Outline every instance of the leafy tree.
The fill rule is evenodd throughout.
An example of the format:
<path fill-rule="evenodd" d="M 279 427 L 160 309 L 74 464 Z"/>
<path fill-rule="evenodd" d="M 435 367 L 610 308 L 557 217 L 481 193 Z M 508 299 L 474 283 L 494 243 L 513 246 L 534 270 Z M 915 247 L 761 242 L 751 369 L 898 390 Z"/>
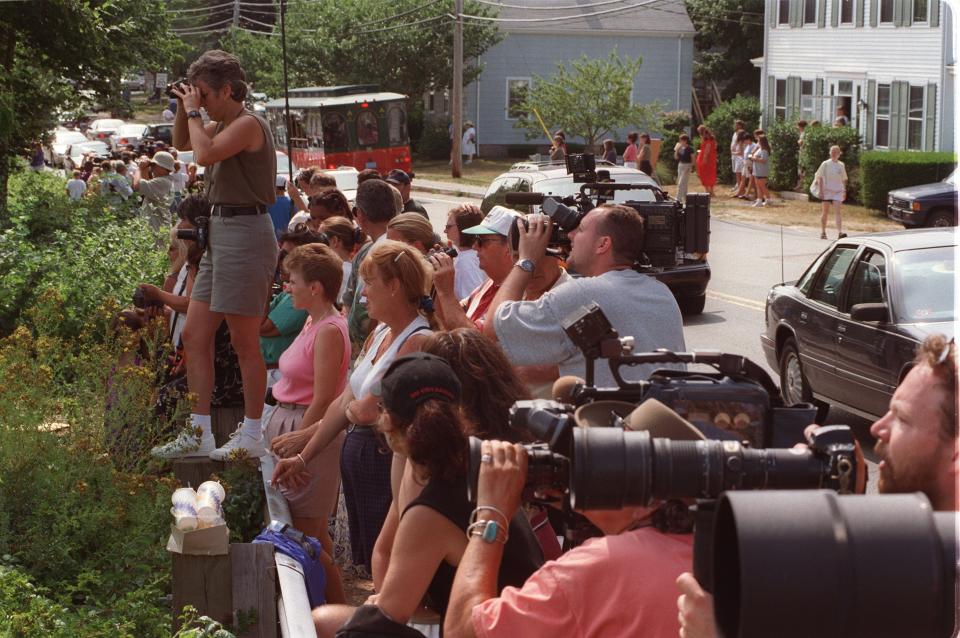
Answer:
<path fill-rule="evenodd" d="M 597 140 L 622 127 L 629 126 L 651 129 L 657 129 L 658 118 L 656 114 L 662 108 L 659 103 L 631 104 L 632 83 L 642 64 L 642 58 L 622 58 L 614 49 L 606 59 L 594 59 L 584 55 L 569 65 L 557 64 L 557 74 L 549 78 L 535 77 L 517 109 L 521 114 L 513 126 L 525 129 L 527 140 L 543 136 L 543 129 L 534 111 L 551 127 L 563 129 L 569 137 L 582 137 L 588 150 L 595 148 Z"/>
<path fill-rule="evenodd" d="M 388 3 L 377 0 L 343 0 L 339 2 L 288 2 L 286 11 L 288 71 L 290 87 L 355 83 L 377 83 L 384 90 L 418 96 L 434 86 L 449 86 L 453 71 L 453 24 L 447 16 L 448 3 L 429 4 L 400 17 L 396 16 L 424 4 L 421 0 L 400 0 Z M 281 44 L 279 36 L 279 16 L 261 16 L 261 21 L 276 24 L 272 33 L 255 33 L 234 28 L 222 37 L 220 46 L 238 55 L 256 88 L 271 95 L 283 95 Z M 495 24 L 468 25 L 464 31 L 464 83 L 472 82 L 482 70 L 472 63 L 502 38 Z M 487 6 L 468 0 L 464 4 L 466 13 L 491 16 L 495 13 Z"/>
<path fill-rule="evenodd" d="M 718 159 L 717 163 L 718 179 L 721 183 L 730 183 L 735 180 L 732 172 L 730 146 L 734 129 L 734 122 L 739 119 L 744 122 L 746 130 L 753 132 L 759 124 L 760 116 L 760 104 L 756 98 L 739 95 L 719 105 L 706 119 L 704 123 L 714 134 L 717 140 L 718 152 Z"/>
<path fill-rule="evenodd" d="M 167 65 L 182 45 L 167 34 L 167 19 L 163 0 L 35 0 L 0 4 L 0 225 L 6 220 L 7 185 L 12 159 L 27 150 L 53 128 L 61 111 L 81 101 L 80 91 L 91 90 L 108 102 L 119 103 L 121 77 L 124 72 L 150 66 L 159 67 Z"/>
<path fill-rule="evenodd" d="M 759 91 L 759 72 L 749 60 L 763 55 L 764 31 L 764 0 L 685 0 L 687 12 L 696 30 L 695 45 L 697 50 L 694 71 L 695 77 L 706 80 L 713 80 L 724 86 L 723 97 L 730 98 L 738 94 L 757 95 Z"/>

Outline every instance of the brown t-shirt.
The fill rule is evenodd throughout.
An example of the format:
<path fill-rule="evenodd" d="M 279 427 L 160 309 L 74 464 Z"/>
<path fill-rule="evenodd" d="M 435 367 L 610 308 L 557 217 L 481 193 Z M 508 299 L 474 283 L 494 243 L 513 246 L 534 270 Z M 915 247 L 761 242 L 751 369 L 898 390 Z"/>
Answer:
<path fill-rule="evenodd" d="M 260 204 L 270 207 L 275 201 L 276 158 L 273 140 L 267 122 L 261 117 L 245 109 L 239 117 L 251 116 L 255 118 L 263 130 L 265 142 L 260 150 L 254 152 L 244 151 L 210 166 L 205 173 L 206 195 L 211 204 L 246 206 Z M 216 133 L 223 131 L 223 123 L 218 123 Z"/>

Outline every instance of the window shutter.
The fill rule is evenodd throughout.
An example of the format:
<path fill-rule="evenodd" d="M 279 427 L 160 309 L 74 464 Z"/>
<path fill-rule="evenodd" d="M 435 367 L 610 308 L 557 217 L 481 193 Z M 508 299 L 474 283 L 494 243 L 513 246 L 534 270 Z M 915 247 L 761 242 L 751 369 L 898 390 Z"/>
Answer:
<path fill-rule="evenodd" d="M 900 110 L 900 82 L 896 81 L 891 83 L 890 94 L 889 138 L 888 143 L 888 149 L 893 150 L 902 148 L 899 141 L 899 132 L 901 127 Z"/>
<path fill-rule="evenodd" d="M 767 84 L 766 88 L 767 98 L 766 102 L 767 106 L 766 110 L 766 120 L 765 127 L 770 128 L 771 123 L 775 121 L 775 103 L 776 79 L 773 75 L 767 77 Z"/>
<path fill-rule="evenodd" d="M 939 27 L 940 11 L 940 0 L 930 0 L 928 9 L 929 13 L 929 25 L 932 27 Z"/>
<path fill-rule="evenodd" d="M 825 19 L 826 17 L 826 0 L 818 0 L 818 6 L 817 10 L 818 14 L 817 19 L 817 24 L 818 28 L 824 28 L 826 23 Z"/>
<path fill-rule="evenodd" d="M 802 13 L 803 9 L 803 0 L 790 0 L 790 27 L 802 27 L 803 21 L 803 17 Z"/>
<path fill-rule="evenodd" d="M 832 0 L 830 12 L 831 12 L 831 27 L 838 27 L 839 23 L 840 0 Z"/>
<path fill-rule="evenodd" d="M 903 7 L 902 12 L 901 26 L 912 26 L 913 10 L 913 4 L 915 0 L 902 0 Z"/>
<path fill-rule="evenodd" d="M 822 105 L 824 101 L 820 99 L 824 93 L 824 82 L 823 78 L 817 78 L 815 82 L 815 90 L 814 111 L 814 119 L 822 119 Z"/>
<path fill-rule="evenodd" d="M 777 25 L 778 18 L 777 14 L 778 10 L 778 0 L 768 0 L 766 4 L 768 15 L 768 23 L 770 28 L 775 28 Z"/>
<path fill-rule="evenodd" d="M 934 146 L 935 142 L 936 114 L 936 107 L 937 85 L 931 83 L 927 85 L 926 94 L 925 131 L 923 147 L 925 151 L 932 151 L 936 150 Z"/>
<path fill-rule="evenodd" d="M 865 0 L 857 0 L 857 3 L 855 11 L 855 25 L 858 27 L 864 27 Z"/>
<path fill-rule="evenodd" d="M 870 0 L 870 25 L 874 27 L 878 26 L 879 6 L 878 0 Z"/>
<path fill-rule="evenodd" d="M 802 97 L 801 94 L 801 78 L 796 76 L 788 79 L 788 84 L 792 89 L 787 105 L 788 109 L 787 119 L 799 117 Z"/>
<path fill-rule="evenodd" d="M 864 141 L 867 149 L 872 149 L 874 144 L 875 123 L 877 102 L 876 101 L 876 80 L 868 80 L 867 87 L 867 93 L 865 97 L 865 101 L 868 105 L 866 110 L 867 116 L 865 126 L 865 132 Z"/>

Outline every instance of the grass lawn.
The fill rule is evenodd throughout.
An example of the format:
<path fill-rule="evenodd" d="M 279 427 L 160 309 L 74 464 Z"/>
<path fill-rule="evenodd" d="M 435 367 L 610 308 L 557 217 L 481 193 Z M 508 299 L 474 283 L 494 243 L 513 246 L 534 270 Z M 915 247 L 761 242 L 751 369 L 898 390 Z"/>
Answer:
<path fill-rule="evenodd" d="M 463 164 L 460 179 L 451 178 L 451 169 L 448 160 L 424 160 L 414 157 L 413 168 L 417 178 L 438 181 L 484 187 L 488 186 L 493 179 L 510 168 L 515 163 L 523 160 L 519 158 L 489 159 L 475 159 L 469 164 Z"/>
<path fill-rule="evenodd" d="M 731 187 L 718 184 L 714 191 L 718 194 L 711 202 L 711 214 L 717 218 L 798 227 L 819 228 L 821 207 L 820 203 L 814 202 L 781 199 L 774 193 L 775 199 L 764 208 L 752 208 L 752 202 L 733 198 L 726 195 Z M 513 164 L 523 160 L 518 158 L 494 159 L 476 159 L 469 165 L 464 165 L 461 179 L 455 179 L 450 176 L 450 166 L 446 160 L 419 160 L 415 158 L 413 168 L 418 178 L 457 184 L 465 184 L 485 187 L 496 177 L 510 168 Z M 887 219 L 883 213 L 865 208 L 859 205 L 845 204 L 842 210 L 844 231 L 869 232 L 903 229 L 901 225 Z M 700 192 L 704 190 L 697 175 L 693 174 L 690 179 L 689 192 Z M 827 224 L 828 236 L 834 238 L 836 234 L 832 212 Z M 665 186 L 670 195 L 676 195 L 676 185 Z"/>
<path fill-rule="evenodd" d="M 134 114 L 128 121 L 136 123 L 150 124 L 163 122 L 161 115 L 167 103 L 165 95 L 159 103 L 147 104 L 145 93 L 134 93 L 131 98 L 131 104 L 133 108 Z"/>

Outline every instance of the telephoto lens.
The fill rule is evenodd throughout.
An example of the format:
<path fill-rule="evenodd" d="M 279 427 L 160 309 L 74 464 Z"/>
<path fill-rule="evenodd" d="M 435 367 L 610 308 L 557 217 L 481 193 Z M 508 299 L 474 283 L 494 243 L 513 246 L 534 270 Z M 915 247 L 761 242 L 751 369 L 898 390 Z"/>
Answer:
<path fill-rule="evenodd" d="M 868 496 L 841 496 L 829 491 L 772 491 L 764 492 L 730 492 L 722 495 L 717 505 L 711 558 L 716 622 L 723 636 L 730 638 L 795 638 L 815 636 L 819 638 L 946 638 L 955 634 L 956 538 L 957 515 L 953 512 L 934 512 L 927 498 L 921 493 Z"/>
<path fill-rule="evenodd" d="M 654 499 L 689 498 L 714 498 L 729 490 L 794 489 L 828 488 L 844 492 L 854 491 L 857 470 L 853 437 L 847 426 L 831 426 L 822 429 L 821 439 L 814 439 L 809 448 L 768 449 L 750 449 L 735 441 L 721 440 L 678 441 L 665 438 L 652 438 L 646 431 L 628 431 L 618 428 L 574 428 L 572 438 L 570 501 L 575 509 L 618 509 L 630 505 L 647 505 Z"/>

